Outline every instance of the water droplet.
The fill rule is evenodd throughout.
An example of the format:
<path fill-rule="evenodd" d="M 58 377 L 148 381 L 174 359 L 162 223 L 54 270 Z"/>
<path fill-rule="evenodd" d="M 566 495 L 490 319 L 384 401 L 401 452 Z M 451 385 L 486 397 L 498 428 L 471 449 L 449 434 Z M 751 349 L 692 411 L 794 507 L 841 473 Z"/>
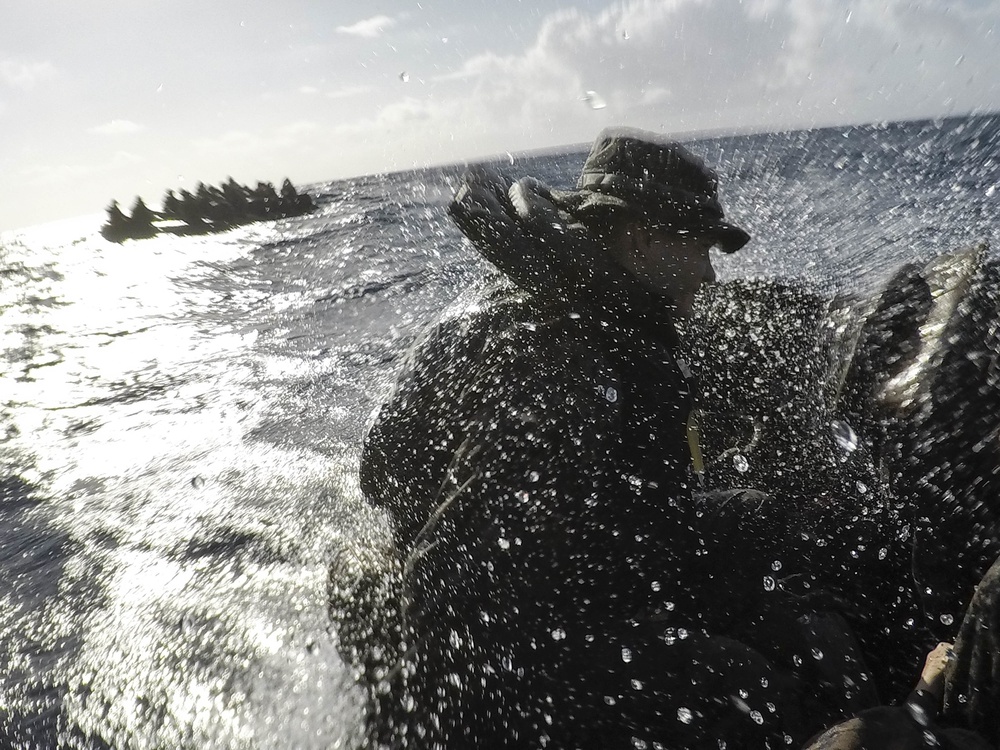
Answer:
<path fill-rule="evenodd" d="M 677 717 L 679 721 L 685 724 L 690 724 L 693 720 L 693 715 L 690 709 L 682 707 L 677 709 Z"/>
<path fill-rule="evenodd" d="M 868 486 L 864 482 L 858 481 L 856 484 L 857 489 L 860 494 L 866 494 L 869 490 Z"/>
<path fill-rule="evenodd" d="M 561 628 L 556 628 L 551 631 L 551 636 L 553 640 L 558 641 L 564 640 L 566 637 L 566 631 Z"/>
<path fill-rule="evenodd" d="M 531 471 L 528 476 L 529 482 L 538 482 L 540 478 L 539 472 L 535 471 Z"/>
<path fill-rule="evenodd" d="M 756 724 L 761 725 L 765 722 L 762 715 L 758 710 L 754 710 L 750 712 L 750 717 Z"/>
<path fill-rule="evenodd" d="M 915 722 L 920 725 L 926 727 L 930 722 L 930 718 L 922 706 L 908 701 L 906 705 L 907 710 Z"/>
<path fill-rule="evenodd" d="M 631 686 L 634 690 L 642 690 L 644 686 L 643 681 L 633 678 L 630 682 Z"/>
<path fill-rule="evenodd" d="M 612 706 L 616 705 L 617 701 L 616 700 L 613 696 L 606 696 L 608 695 L 604 696 L 604 700 L 606 704 Z"/>
<path fill-rule="evenodd" d="M 605 101 L 596 91 L 588 90 L 583 95 L 582 99 L 592 110 L 598 110 L 606 108 L 607 104 Z"/>
<path fill-rule="evenodd" d="M 748 459 L 741 454 L 736 454 L 733 458 L 734 467 L 738 472 L 743 473 L 747 472 L 750 467 Z"/>
<path fill-rule="evenodd" d="M 510 541 L 502 537 L 498 539 L 498 545 L 501 549 L 506 550 L 510 548 Z"/>
<path fill-rule="evenodd" d="M 793 662 L 795 666 L 802 666 L 803 662 L 803 661 L 802 657 L 797 654 L 796 654 L 794 655 L 793 656 Z"/>
<path fill-rule="evenodd" d="M 856 433 L 851 425 L 844 421 L 840 420 L 833 420 L 831 423 L 831 430 L 838 447 L 848 455 L 857 449 L 859 441 Z"/>
<path fill-rule="evenodd" d="M 199 476 L 196 476 L 191 479 L 191 486 L 197 489 L 204 487 L 205 481 L 203 477 Z"/>
<path fill-rule="evenodd" d="M 948 627 L 954 623 L 954 617 L 950 614 L 945 614 L 940 615 L 940 622 Z"/>
<path fill-rule="evenodd" d="M 626 647 L 622 647 L 621 652 L 621 657 L 623 662 L 628 663 L 632 662 L 633 655 L 631 649 Z"/>
<path fill-rule="evenodd" d="M 405 83 L 409 82 L 410 78 L 410 77 L 408 73 L 409 72 L 403 71 L 399 74 L 399 78 L 401 82 Z"/>
<path fill-rule="evenodd" d="M 885 560 L 888 554 L 888 549 L 883 547 L 879 549 L 878 554 L 878 559 L 881 560 Z"/>
<path fill-rule="evenodd" d="M 824 656 L 823 652 L 817 648 L 812 648 L 811 653 L 812 657 L 816 660 L 823 660 Z"/>
<path fill-rule="evenodd" d="M 661 583 L 658 581 L 653 581 L 650 583 L 650 587 L 652 591 L 656 592 L 660 591 L 661 587 Z"/>
<path fill-rule="evenodd" d="M 782 562 L 779 560 L 774 560 L 771 564 L 771 569 L 776 572 L 782 570 Z"/>
<path fill-rule="evenodd" d="M 630 36 L 627 30 L 623 30 L 622 33 L 622 39 L 626 41 L 630 39 Z"/>
<path fill-rule="evenodd" d="M 618 397 L 618 393 L 616 389 L 612 386 L 608 386 L 604 393 L 605 397 L 609 402 L 613 403 L 617 401 Z"/>
<path fill-rule="evenodd" d="M 769 592 L 774 591 L 776 587 L 776 583 L 774 578 L 770 576 L 765 576 L 763 579 L 763 586 L 764 590 Z"/>

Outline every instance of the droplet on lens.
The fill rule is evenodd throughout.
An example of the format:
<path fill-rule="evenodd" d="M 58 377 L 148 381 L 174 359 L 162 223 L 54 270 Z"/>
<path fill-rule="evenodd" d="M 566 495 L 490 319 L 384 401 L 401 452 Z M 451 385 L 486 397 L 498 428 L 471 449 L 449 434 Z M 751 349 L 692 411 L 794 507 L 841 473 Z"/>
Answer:
<path fill-rule="evenodd" d="M 840 420 L 835 420 L 831 422 L 831 430 L 838 447 L 846 453 L 849 454 L 857 449 L 859 441 L 856 433 L 851 425 L 844 421 Z"/>

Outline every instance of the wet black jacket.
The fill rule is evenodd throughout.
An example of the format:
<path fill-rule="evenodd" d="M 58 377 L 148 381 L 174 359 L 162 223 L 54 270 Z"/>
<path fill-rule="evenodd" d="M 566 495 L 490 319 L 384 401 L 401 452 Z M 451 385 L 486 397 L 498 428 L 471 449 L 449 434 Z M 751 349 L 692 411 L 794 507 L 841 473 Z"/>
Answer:
<path fill-rule="evenodd" d="M 603 248 L 567 214 L 553 214 L 545 187 L 528 180 L 514 185 L 496 174 L 472 175 L 452 206 L 453 217 L 479 250 L 520 286 L 498 289 L 475 310 L 440 322 L 415 350 L 394 393 L 367 437 L 361 468 L 362 487 L 370 501 L 391 514 L 401 555 L 458 540 L 464 556 L 490 560 L 494 570 L 537 565 L 536 554 L 560 571 L 568 589 L 590 586 L 594 600 L 598 588 L 617 600 L 636 587 L 645 591 L 627 607 L 644 607 L 649 585 L 637 582 L 639 561 L 656 555 L 629 550 L 637 544 L 668 548 L 671 557 L 681 552 L 676 528 L 689 526 L 691 453 L 687 433 L 693 390 L 675 356 L 677 337 L 663 299 L 640 288 L 624 271 L 603 257 Z"/>
<path fill-rule="evenodd" d="M 729 544 L 703 532 L 706 513 L 743 535 L 735 500 L 723 517 L 693 501 L 688 427 L 693 388 L 676 356 L 676 333 L 661 301 L 606 264 L 582 228 L 552 223 L 531 229 L 532 215 L 519 211 L 513 222 L 506 196 L 477 190 L 472 201 L 461 192 L 452 213 L 480 251 L 519 285 L 497 289 L 476 308 L 443 320 L 416 346 L 390 399 L 367 436 L 361 463 L 362 488 L 371 503 L 387 511 L 394 524 L 401 565 L 402 655 L 375 692 L 380 706 L 372 723 L 376 744 L 395 747 L 542 746 L 632 747 L 631 737 L 678 747 L 713 747 L 722 736 L 734 747 L 785 747 L 783 730 L 799 723 L 788 679 L 758 652 L 713 627 L 724 621 L 760 631 L 762 619 L 734 608 L 736 589 L 746 589 L 750 607 L 761 608 L 761 558 L 724 562 L 738 574 L 717 575 L 711 566 L 729 558 Z"/>
<path fill-rule="evenodd" d="M 667 337 L 646 320 L 627 320 L 587 306 L 542 301 L 510 290 L 496 292 L 479 311 L 441 322 L 416 350 L 393 395 L 368 435 L 362 462 L 362 487 L 371 502 L 391 513 L 401 554 L 429 544 L 448 544 L 441 537 L 461 539 L 467 554 L 492 560 L 495 568 L 523 565 L 540 553 L 568 579 L 571 566 L 587 568 L 606 586 L 636 586 L 596 568 L 619 564 L 608 559 L 631 543 L 610 541 L 649 537 L 670 541 L 683 514 L 690 511 L 690 455 L 686 425 L 692 402 L 691 388 L 675 359 Z"/>

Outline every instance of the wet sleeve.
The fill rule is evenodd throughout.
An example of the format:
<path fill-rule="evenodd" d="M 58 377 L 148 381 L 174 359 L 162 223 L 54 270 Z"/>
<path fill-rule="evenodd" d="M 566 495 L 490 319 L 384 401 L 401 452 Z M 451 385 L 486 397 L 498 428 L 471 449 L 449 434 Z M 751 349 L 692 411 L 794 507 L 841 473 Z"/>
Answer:
<path fill-rule="evenodd" d="M 586 380 L 601 375 L 582 361 L 588 357 L 559 336 L 514 336 L 490 353 L 473 386 L 462 396 L 468 419 L 462 441 L 453 454 L 429 521 L 419 534 L 406 568 L 410 618 L 448 618 L 457 608 L 477 606 L 484 612 L 526 615 L 522 609 L 553 600 L 563 585 L 582 575 L 595 554 L 605 554 L 600 522 L 614 498 L 612 456 L 617 439 L 615 406 L 602 395 L 601 383 Z"/>
<path fill-rule="evenodd" d="M 662 297 L 636 284 L 634 278 L 609 256 L 606 245 L 572 214 L 557 205 L 549 188 L 532 177 L 514 181 L 500 170 L 479 167 L 466 172 L 463 183 L 449 207 L 451 217 L 481 255 L 522 288 L 539 296 L 633 310 L 660 310 L 663 306 Z"/>
<path fill-rule="evenodd" d="M 460 394 L 468 385 L 472 364 L 479 358 L 486 332 L 476 330 L 477 326 L 458 319 L 451 319 L 434 326 L 408 356 L 390 397 L 380 410 L 364 441 L 360 465 L 360 486 L 369 503 L 389 514 L 400 550 L 406 550 L 427 519 L 447 466 L 459 440 L 460 412 Z"/>

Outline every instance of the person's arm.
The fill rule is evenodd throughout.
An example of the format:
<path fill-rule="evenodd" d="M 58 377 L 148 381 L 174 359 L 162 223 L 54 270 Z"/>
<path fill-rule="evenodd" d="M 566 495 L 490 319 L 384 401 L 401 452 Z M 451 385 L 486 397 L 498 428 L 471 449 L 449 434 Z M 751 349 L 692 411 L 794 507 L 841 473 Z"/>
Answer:
<path fill-rule="evenodd" d="M 641 286 L 633 276 L 611 258 L 604 243 L 573 215 L 558 205 L 551 190 L 535 178 L 523 178 L 515 182 L 500 170 L 480 167 L 469 170 L 463 177 L 463 183 L 449 207 L 450 216 L 483 257 L 498 268 L 521 288 L 545 299 L 558 299 L 602 307 L 610 312 L 626 310 L 633 316 L 644 315 L 657 322 L 670 321 L 669 311 L 662 296 Z"/>
<path fill-rule="evenodd" d="M 414 537 L 426 522 L 445 471 L 459 441 L 461 392 L 469 386 L 486 341 L 503 329 L 497 306 L 492 305 L 482 314 L 465 314 L 440 321 L 427 331 L 406 357 L 392 392 L 365 436 L 359 474 L 361 490 L 370 504 L 388 513 L 400 553 L 405 556 Z"/>
<path fill-rule="evenodd" d="M 914 719 L 922 725 L 927 725 L 936 718 L 941 708 L 945 687 L 945 670 L 953 652 L 953 644 L 941 641 L 927 656 L 919 680 L 906 701 L 906 707 Z"/>
<path fill-rule="evenodd" d="M 405 570 L 407 616 L 418 633 L 465 610 L 494 621 L 531 622 L 540 616 L 536 610 L 560 596 L 562 587 L 583 585 L 573 569 L 594 559 L 601 532 L 596 527 L 614 498 L 608 496 L 610 458 L 617 438 L 620 404 L 608 401 L 595 387 L 602 384 L 598 355 L 575 340 L 573 322 L 542 324 L 538 330 L 516 326 L 495 340 L 476 368 L 459 410 L 463 438 L 454 453 L 433 503 L 430 519 L 418 536 Z"/>

